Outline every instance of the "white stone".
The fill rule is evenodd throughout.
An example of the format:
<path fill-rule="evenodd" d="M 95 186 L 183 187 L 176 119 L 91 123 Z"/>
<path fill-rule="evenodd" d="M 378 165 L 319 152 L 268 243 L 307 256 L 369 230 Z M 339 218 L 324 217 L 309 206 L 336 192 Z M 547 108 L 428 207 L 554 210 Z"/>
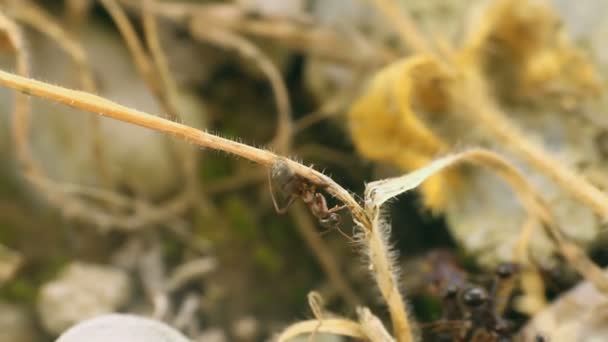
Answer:
<path fill-rule="evenodd" d="M 116 268 L 80 263 L 73 263 L 54 280 L 42 286 L 37 303 L 38 312 L 43 326 L 50 334 L 58 335 L 70 326 L 83 320 L 104 314 L 113 312 L 124 306 L 130 297 L 130 281 L 128 275 L 123 271 Z"/>
<path fill-rule="evenodd" d="M 189 342 L 190 340 L 183 336 L 180 332 L 161 322 L 133 315 L 121 314 L 109 314 L 82 322 L 71 328 L 62 335 L 56 342 L 104 342 L 108 341 L 117 342 Z"/>

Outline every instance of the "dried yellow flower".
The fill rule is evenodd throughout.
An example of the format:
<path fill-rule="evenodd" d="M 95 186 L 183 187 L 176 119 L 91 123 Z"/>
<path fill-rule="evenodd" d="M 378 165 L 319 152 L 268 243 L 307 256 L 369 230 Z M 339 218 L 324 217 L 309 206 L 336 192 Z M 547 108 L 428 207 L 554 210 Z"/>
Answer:
<path fill-rule="evenodd" d="M 449 109 L 450 104 L 448 90 L 451 79 L 447 70 L 436 60 L 427 56 L 414 56 L 396 62 L 379 71 L 371 81 L 365 92 L 352 106 L 349 112 L 349 126 L 353 141 L 359 153 L 368 159 L 392 164 L 404 171 L 410 171 L 426 165 L 439 153 L 446 150 L 446 144 L 416 115 L 416 111 L 441 114 Z M 442 210 L 446 200 L 446 190 L 450 187 L 445 183 L 456 182 L 456 175 L 451 175 L 449 170 L 432 177 L 421 186 L 425 204 L 433 210 Z"/>
<path fill-rule="evenodd" d="M 547 104 L 554 99 L 563 109 L 573 109 L 580 101 L 598 96 L 601 89 L 601 85 L 597 73 L 588 58 L 569 39 L 559 17 L 550 4 L 544 0 L 500 0 L 492 3 L 472 26 L 462 52 L 465 65 L 477 68 L 488 78 L 497 96 L 504 100 L 520 102 L 529 101 L 536 103 L 546 100 L 543 104 Z"/>

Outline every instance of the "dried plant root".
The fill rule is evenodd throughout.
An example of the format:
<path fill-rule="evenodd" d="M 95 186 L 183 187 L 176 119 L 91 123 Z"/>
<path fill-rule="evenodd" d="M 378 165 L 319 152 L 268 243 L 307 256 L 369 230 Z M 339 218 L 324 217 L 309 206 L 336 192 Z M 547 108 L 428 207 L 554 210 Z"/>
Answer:
<path fill-rule="evenodd" d="M 517 298 L 515 305 L 518 311 L 531 315 L 533 315 L 547 306 L 547 300 L 545 294 L 545 286 L 537 268 L 530 260 L 528 250 L 531 237 L 534 230 L 539 223 L 537 218 L 529 216 L 525 221 L 520 230 L 519 236 L 515 245 L 513 254 L 514 263 L 520 265 L 520 271 L 519 282 L 523 294 Z"/>
<path fill-rule="evenodd" d="M 56 42 L 59 47 L 71 58 L 76 68 L 82 90 L 93 93 L 97 93 L 97 89 L 85 50 L 82 47 L 78 42 L 72 39 L 56 21 L 41 8 L 29 1 L 23 1 L 16 4 L 12 9 L 12 14 L 17 20 L 21 21 L 47 36 Z M 110 190 L 113 186 L 113 182 L 108 162 L 104 153 L 103 142 L 100 129 L 100 118 L 96 115 L 91 115 L 90 125 L 92 134 L 91 132 L 92 151 L 97 168 L 104 186 Z"/>
<path fill-rule="evenodd" d="M 431 49 L 427 40 L 419 33 L 417 28 L 414 24 L 408 13 L 398 6 L 397 1 L 389 0 L 372 0 L 371 2 L 390 20 L 397 30 L 403 42 L 416 53 L 430 53 Z"/>
<path fill-rule="evenodd" d="M 163 95 L 159 100 L 169 112 L 172 119 L 176 120 L 185 121 L 179 112 L 177 102 L 177 85 L 171 74 L 167 58 L 162 48 L 158 32 L 158 27 L 156 18 L 153 9 L 157 4 L 155 0 L 145 0 L 142 5 L 142 14 L 145 38 L 157 74 L 160 80 L 159 83 L 161 90 L 158 95 Z M 182 166 L 182 170 L 188 184 L 185 189 L 195 198 L 201 196 L 197 190 L 199 186 L 198 178 L 196 172 L 198 158 L 195 150 L 187 146 L 176 146 L 172 144 Z"/>
<path fill-rule="evenodd" d="M 160 44 L 156 21 L 152 9 L 156 3 L 151 0 L 146 0 L 142 7 L 142 14 L 144 25 L 144 35 L 150 51 L 150 55 L 145 49 L 128 17 L 116 0 L 102 0 L 103 5 L 116 24 L 130 52 L 137 70 L 152 94 L 157 100 L 164 113 L 170 120 L 184 122 L 177 107 L 177 86 L 170 73 L 165 55 Z M 169 141 L 170 146 L 178 160 L 181 171 L 188 185 L 184 188 L 184 196 L 177 197 L 188 197 L 192 200 L 200 197 L 198 179 L 196 173 L 197 159 L 195 151 L 187 146 L 180 145 L 173 141 Z M 182 210 L 186 210 L 194 204 L 186 201 Z"/>
<path fill-rule="evenodd" d="M 172 120 L 177 120 L 176 114 L 171 107 L 166 107 L 165 95 L 156 76 L 154 68 L 134 28 L 123 10 L 116 0 L 100 0 L 101 3 L 112 18 L 124 39 L 138 71 L 144 81 L 148 86 L 155 98 L 161 99 L 160 104 L 165 114 Z"/>
<path fill-rule="evenodd" d="M 369 309 L 364 307 L 357 308 L 357 312 L 361 326 L 367 335 L 369 340 L 376 342 L 394 342 L 395 340 L 388 332 L 378 317 L 375 316 Z"/>
<path fill-rule="evenodd" d="M 301 235 L 307 243 L 331 284 L 339 294 L 351 307 L 355 307 L 361 303 L 357 295 L 347 282 L 340 269 L 337 259 L 333 256 L 331 251 L 319 235 L 312 220 L 302 205 L 296 204 L 290 212 L 296 227 Z"/>
<path fill-rule="evenodd" d="M 280 43 L 281 45 L 294 50 L 338 63 L 353 66 L 369 65 L 379 61 L 388 62 L 396 59 L 398 55 L 395 51 L 385 46 L 378 45 L 361 53 L 361 44 L 347 35 L 339 34 L 333 29 L 305 20 L 301 21 L 276 16 L 251 18 L 243 7 L 230 3 L 200 3 L 168 2 L 164 1 L 158 3 L 154 10 L 159 17 L 163 17 L 176 23 L 189 24 L 192 31 L 199 30 L 196 26 L 208 27 L 210 22 L 217 29 L 227 30 L 236 34 L 241 34 Z M 121 3 L 137 12 L 142 3 L 138 0 L 121 0 Z"/>
<path fill-rule="evenodd" d="M 143 203 L 137 203 L 135 214 L 124 215 L 117 213 L 107 213 L 105 208 L 97 207 L 91 203 L 87 203 L 72 194 L 77 194 L 81 196 L 91 196 L 114 203 L 118 199 L 124 203 L 126 199 L 117 194 L 99 189 L 91 189 L 87 187 L 75 187 L 68 184 L 61 184 L 50 180 L 43 170 L 32 158 L 28 140 L 29 130 L 29 102 L 26 94 L 17 94 L 13 119 L 13 132 L 18 159 L 24 170 L 25 177 L 42 193 L 51 204 L 59 208 L 64 215 L 92 223 L 102 228 L 117 228 L 129 230 L 136 229 L 166 220 L 165 214 L 173 217 L 182 213 L 185 207 L 183 196 L 169 202 L 164 208 L 159 208 Z M 29 70 L 21 33 L 15 23 L 5 16 L 1 16 L 0 28 L 6 33 L 17 56 L 17 72 L 28 76 Z"/>
<path fill-rule="evenodd" d="M 569 192 L 582 203 L 586 204 L 604 219 L 608 218 L 608 196 L 572 170 L 553 158 L 541 147 L 527 139 L 525 135 L 504 115 L 497 106 L 492 103 L 485 92 L 480 80 L 473 76 L 466 78 L 469 83 L 463 93 L 459 91 L 453 98 L 460 100 L 458 105 L 467 116 L 487 128 L 494 138 L 501 142 L 515 154 L 546 175 L 561 187 Z"/>
<path fill-rule="evenodd" d="M 213 135 L 188 126 L 165 119 L 123 106 L 101 97 L 81 91 L 72 90 L 12 74 L 4 71 L 0 71 L 0 84 L 27 94 L 44 98 L 75 108 L 105 116 L 144 127 L 173 136 L 200 146 L 210 148 L 239 156 L 262 165 L 269 167 L 279 158 L 276 154 L 241 143 Z M 290 160 L 285 160 L 295 173 L 313 183 L 323 187 L 331 194 L 348 206 L 355 220 L 365 227 L 370 227 L 369 220 L 357 202 L 350 193 L 325 175 L 306 166 Z"/>
<path fill-rule="evenodd" d="M 71 32 L 76 32 L 82 25 L 87 19 L 90 11 L 93 5 L 93 0 L 65 0 L 65 15 L 67 26 Z"/>
<path fill-rule="evenodd" d="M 521 290 L 523 294 L 515 298 L 514 306 L 517 310 L 530 316 L 533 316 L 548 306 L 548 304 L 545 293 L 545 284 L 538 270 L 532 265 L 528 264 L 523 269 L 519 277 L 520 281 L 519 280 Z"/>
<path fill-rule="evenodd" d="M 556 244 L 560 247 L 561 253 L 570 264 L 575 269 L 586 279 L 590 282 L 601 292 L 608 295 L 608 278 L 604 273 L 601 268 L 594 263 L 581 248 L 574 244 L 565 240 L 559 231 L 553 227 L 545 227 L 548 229 L 552 230 L 552 235 Z"/>
<path fill-rule="evenodd" d="M 157 73 L 162 90 L 160 93 L 162 96 L 161 101 L 166 102 L 165 106 L 169 111 L 170 118 L 173 120 L 183 120 L 177 110 L 176 98 L 177 96 L 177 86 L 170 72 L 167 58 L 162 48 L 160 41 L 157 22 L 153 9 L 156 4 L 156 0 L 144 0 L 142 6 L 142 15 L 144 31 L 144 37 Z M 144 51 L 139 51 L 138 54 L 144 54 Z M 140 48 L 134 47 L 133 50 Z M 127 34 L 125 30 L 123 34 Z"/>
<path fill-rule="evenodd" d="M 234 49 L 243 56 L 250 59 L 255 63 L 268 79 L 273 90 L 278 116 L 277 132 L 271 144 L 271 146 L 280 153 L 285 153 L 290 150 L 293 133 L 293 127 L 291 107 L 287 88 L 280 72 L 267 56 L 251 42 L 247 39 L 231 32 L 227 30 L 209 26 L 202 26 L 198 25 L 191 26 L 191 31 L 195 37 L 210 43 L 227 48 Z"/>

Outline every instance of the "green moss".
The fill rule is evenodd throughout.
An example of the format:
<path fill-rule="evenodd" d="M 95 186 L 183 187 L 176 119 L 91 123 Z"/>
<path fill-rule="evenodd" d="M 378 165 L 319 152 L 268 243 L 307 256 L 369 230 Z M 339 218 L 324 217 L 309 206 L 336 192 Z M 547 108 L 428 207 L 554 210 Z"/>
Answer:
<path fill-rule="evenodd" d="M 422 321 L 427 322 L 433 321 L 439 319 L 441 314 L 441 303 L 439 299 L 435 297 L 423 295 L 412 298 L 412 302 L 415 312 L 417 318 Z"/>
<path fill-rule="evenodd" d="M 6 300 L 20 303 L 24 303 L 29 305 L 34 303 L 36 298 L 37 288 L 36 284 L 31 281 L 27 279 L 21 278 L 17 278 L 10 282 L 0 289 L 0 298 Z"/>
<path fill-rule="evenodd" d="M 293 228 L 288 226 L 287 220 L 277 219 L 275 214 L 275 219 L 271 220 L 267 223 L 263 224 L 266 230 L 272 241 L 273 245 L 280 246 L 286 246 L 293 242 L 292 237 L 296 234 Z"/>
<path fill-rule="evenodd" d="M 183 246 L 176 240 L 171 238 L 163 239 L 162 248 L 163 246 L 163 255 L 165 259 L 169 264 L 173 264 L 177 262 L 180 258 L 182 254 Z"/>
<path fill-rule="evenodd" d="M 256 226 L 256 215 L 242 198 L 237 196 L 230 196 L 224 203 L 224 210 L 230 221 L 231 225 L 240 238 L 253 239 L 256 237 L 258 230 Z"/>
<path fill-rule="evenodd" d="M 270 273 L 275 273 L 279 272 L 284 265 L 283 260 L 279 254 L 274 251 L 270 246 L 260 245 L 255 247 L 254 254 L 254 259 L 256 264 L 262 267 L 266 271 Z"/>
<path fill-rule="evenodd" d="M 0 222 L 0 243 L 8 245 L 11 245 L 14 239 L 13 232 L 13 230 L 9 228 L 9 226 L 3 222 Z"/>
<path fill-rule="evenodd" d="M 226 158 L 226 156 L 217 154 L 212 154 L 210 153 L 205 156 L 202 167 L 200 169 L 200 177 L 201 181 L 205 182 L 212 181 L 224 178 L 233 173 L 233 162 L 230 158 Z"/>

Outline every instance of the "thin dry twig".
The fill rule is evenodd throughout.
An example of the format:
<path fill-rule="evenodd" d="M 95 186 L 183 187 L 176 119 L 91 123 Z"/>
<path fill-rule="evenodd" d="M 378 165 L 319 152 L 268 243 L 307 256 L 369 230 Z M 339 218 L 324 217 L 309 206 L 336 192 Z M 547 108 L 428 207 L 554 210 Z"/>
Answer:
<path fill-rule="evenodd" d="M 363 81 L 363 74 L 355 76 L 353 86 L 349 86 L 341 89 L 334 95 L 333 95 L 321 104 L 319 108 L 297 120 L 294 123 L 294 134 L 297 134 L 315 124 L 323 120 L 338 116 L 351 102 L 355 94 L 359 87 L 355 86 L 354 85 L 359 84 Z"/>
<path fill-rule="evenodd" d="M 514 261 L 519 264 L 528 264 L 528 248 L 531 237 L 535 227 L 538 223 L 538 219 L 532 216 L 528 216 L 524 222 L 520 231 L 519 236 L 515 245 L 514 250 Z"/>
<path fill-rule="evenodd" d="M 96 93 L 97 89 L 88 59 L 85 51 L 77 41 L 71 38 L 59 24 L 40 7 L 28 1 L 19 1 L 11 8 L 13 16 L 18 20 L 30 26 L 54 40 L 57 44 L 72 60 L 77 69 L 77 73 L 79 76 L 80 87 L 86 92 Z M 103 149 L 103 140 L 101 135 L 100 118 L 96 115 L 91 115 L 90 123 L 91 131 L 91 140 L 94 159 L 99 173 L 104 186 L 109 189 L 113 187 L 113 182 L 108 162 Z"/>
<path fill-rule="evenodd" d="M 397 30 L 403 42 L 415 52 L 423 54 L 430 53 L 431 51 L 431 47 L 427 40 L 423 36 L 413 22 L 409 15 L 404 9 L 399 7 L 396 0 L 371 0 L 374 5 L 388 18 Z"/>
<path fill-rule="evenodd" d="M 163 111 L 168 118 L 175 121 L 178 117 L 176 112 L 174 112 L 172 107 L 168 106 L 165 100 L 165 92 L 163 92 L 160 82 L 156 77 L 155 71 L 151 62 L 135 30 L 124 11 L 117 2 L 116 0 L 100 0 L 101 3 L 112 18 L 124 39 L 134 61 L 136 68 L 155 98 L 163 100 L 159 101 Z"/>
<path fill-rule="evenodd" d="M 350 37 L 336 33 L 333 29 L 308 21 L 302 22 L 288 18 L 284 18 L 275 16 L 251 18 L 242 7 L 229 3 L 208 3 L 160 2 L 155 9 L 157 15 L 168 19 L 174 22 L 208 27 L 210 22 L 216 28 L 224 29 L 232 32 L 279 42 L 284 46 L 294 50 L 342 64 L 355 65 L 377 63 L 377 61 L 388 62 L 397 58 L 398 54 L 394 51 L 384 46 L 375 46 L 371 49 L 366 49 L 365 53 L 361 53 L 360 45 Z M 138 0 L 120 0 L 124 5 L 137 10 L 142 3 Z"/>
<path fill-rule="evenodd" d="M 131 215 L 110 214 L 101 209 L 84 202 L 71 195 L 85 196 L 103 200 L 121 206 L 128 205 L 129 199 L 119 194 L 108 191 L 82 186 L 76 186 L 56 183 L 49 179 L 44 172 L 31 156 L 28 139 L 29 125 L 29 102 L 26 95 L 18 94 L 15 103 L 15 108 L 13 116 L 13 131 L 18 158 L 23 168 L 26 178 L 55 206 L 61 209 L 66 216 L 82 219 L 88 222 L 92 222 L 101 227 L 112 227 L 126 229 L 136 229 L 164 221 L 166 216 L 174 217 L 182 212 L 185 205 L 184 197 L 180 196 L 160 208 L 141 202 L 135 202 L 130 206 L 136 209 L 136 213 Z M 29 75 L 29 70 L 22 37 L 17 25 L 7 17 L 2 16 L 2 28 L 7 34 L 17 57 L 17 72 L 23 75 Z M 61 41 L 61 46 L 81 56 L 78 45 L 67 39 L 67 35 L 55 29 L 46 32 Z M 84 65 L 86 58 L 78 57 L 80 65 Z M 27 17 L 37 18 L 35 13 L 26 16 Z M 41 21 L 33 20 L 38 25 Z"/>
<path fill-rule="evenodd" d="M 200 308 L 201 300 L 200 296 L 194 293 L 189 293 L 185 298 L 178 309 L 172 324 L 174 327 L 182 331 L 196 320 L 196 313 Z"/>
<path fill-rule="evenodd" d="M 357 308 L 357 313 L 361 326 L 367 335 L 369 340 L 375 342 L 395 342 L 394 338 L 389 334 L 379 318 L 374 315 L 369 309 L 364 307 Z"/>
<path fill-rule="evenodd" d="M 287 87 L 284 82 L 281 74 L 277 68 L 266 55 L 251 42 L 245 38 L 226 30 L 208 26 L 202 26 L 200 24 L 191 27 L 192 33 L 198 38 L 213 44 L 226 48 L 235 49 L 238 53 L 251 60 L 255 63 L 268 79 L 273 90 L 278 114 L 278 121 L 276 134 L 272 141 L 271 146 L 280 153 L 287 153 L 291 146 L 291 142 L 293 134 L 293 128 L 291 108 Z"/>
<path fill-rule="evenodd" d="M 179 290 L 185 285 L 195 279 L 203 277 L 217 268 L 217 262 L 214 258 L 208 257 L 202 257 L 185 262 L 176 267 L 172 272 L 170 276 L 165 282 L 167 291 L 171 292 Z"/>
<path fill-rule="evenodd" d="M 160 81 L 160 85 L 162 98 L 158 100 L 163 102 L 166 109 L 169 110 L 170 116 L 173 120 L 179 120 L 183 122 L 184 119 L 179 112 L 177 102 L 177 85 L 170 72 L 168 61 L 166 56 L 162 48 L 158 32 L 158 27 L 156 18 L 153 9 L 157 4 L 155 0 L 144 0 L 142 6 L 142 14 L 145 38 Z M 173 145 L 180 160 L 187 182 L 186 190 L 195 198 L 203 195 L 196 191 L 200 188 L 196 170 L 198 160 L 196 151 L 192 148 Z"/>
<path fill-rule="evenodd" d="M 29 99 L 23 94 L 16 95 L 13 116 L 13 126 L 12 128 L 15 141 L 17 158 L 26 171 L 26 175 L 36 175 L 41 173 L 38 169 L 37 165 L 33 162 L 29 148 L 27 133 L 29 129 L 29 120 L 27 115 L 29 111 Z M 25 48 L 24 42 L 21 31 L 15 22 L 0 12 L 0 29 L 6 36 L 16 58 L 16 72 L 20 75 L 27 77 L 29 73 L 28 57 Z"/>
<path fill-rule="evenodd" d="M 56 86 L 3 71 L 0 71 L 0 84 L 24 93 L 48 99 L 68 106 L 144 127 L 173 136 L 200 146 L 210 148 L 239 156 L 259 164 L 269 167 L 280 157 L 272 152 L 227 139 L 175 122 L 120 105 L 98 96 L 84 92 Z M 295 173 L 324 188 L 331 194 L 348 206 L 355 220 L 363 227 L 370 227 L 369 220 L 361 207 L 349 192 L 336 183 L 330 178 L 311 168 L 291 160 L 285 160 Z"/>
<path fill-rule="evenodd" d="M 78 186 L 54 182 L 47 177 L 44 171 L 34 160 L 29 149 L 28 135 L 29 129 L 29 102 L 26 95 L 19 94 L 16 99 L 13 117 L 13 131 L 18 158 L 24 170 L 25 177 L 43 194 L 51 204 L 61 209 L 64 215 L 93 223 L 102 228 L 118 228 L 130 230 L 139 228 L 164 221 L 166 216 L 174 217 L 183 211 L 185 201 L 183 196 L 178 197 L 161 208 L 157 208 L 152 205 L 138 201 L 128 204 L 130 200 L 124 196 L 110 191 L 83 186 Z M 72 39 L 41 12 L 37 12 L 35 8 L 24 7 L 20 17 L 30 22 L 42 31 L 58 41 L 59 45 L 75 59 L 86 76 L 89 71 L 84 52 Z M 8 17 L 3 17 L 3 28 L 5 28 L 17 56 L 17 71 L 23 75 L 28 75 L 27 60 L 20 32 L 15 24 Z M 115 205 L 119 207 L 129 206 L 135 210 L 135 214 L 123 215 L 116 213 L 107 213 L 107 208 L 101 208 L 80 200 L 76 196 L 82 196 L 104 201 L 104 203 Z M 83 85 L 89 88 L 94 87 L 91 75 L 83 77 Z"/>
<path fill-rule="evenodd" d="M 77 31 L 87 19 L 90 11 L 93 5 L 93 0 L 65 0 L 65 20 L 70 31 L 73 32 Z"/>
<path fill-rule="evenodd" d="M 177 87 L 170 73 L 166 58 L 163 52 L 158 35 L 156 20 L 151 9 L 155 6 L 155 2 L 147 0 L 143 3 L 142 10 L 145 37 L 151 52 L 152 58 L 146 52 L 134 28 L 126 14 L 116 0 L 100 0 L 116 24 L 130 52 L 137 70 L 152 94 L 158 101 L 163 111 L 171 121 L 183 121 L 177 106 Z M 166 205 L 182 204 L 180 212 L 185 211 L 192 205 L 192 201 L 180 201 L 184 197 L 194 200 L 200 197 L 198 179 L 196 175 L 197 158 L 194 150 L 180 145 L 175 142 L 170 142 L 171 147 L 178 159 L 181 171 L 185 177 L 187 185 L 184 190 L 184 195 L 177 197 Z M 169 215 L 173 211 L 163 211 Z"/>
<path fill-rule="evenodd" d="M 315 291 L 308 292 L 308 302 L 312 312 L 313 312 L 314 317 L 318 320 L 318 324 L 316 329 L 310 333 L 308 340 L 309 342 L 314 341 L 319 327 L 321 326 L 323 318 L 323 314 L 325 302 L 323 298 L 319 293 Z"/>
<path fill-rule="evenodd" d="M 144 0 L 142 4 L 142 13 L 144 32 L 144 36 L 153 61 L 155 65 L 162 90 L 161 93 L 163 97 L 161 100 L 166 102 L 166 106 L 169 111 L 170 118 L 173 120 L 183 120 L 177 110 L 176 98 L 177 96 L 177 86 L 173 78 L 170 73 L 168 61 L 166 56 L 162 48 L 159 37 L 157 21 L 153 9 L 156 4 L 156 0 Z M 138 54 L 143 54 L 143 51 L 139 51 Z"/>
<path fill-rule="evenodd" d="M 355 307 L 361 303 L 360 300 L 343 276 L 338 263 L 328 248 L 319 235 L 311 218 L 302 205 L 298 202 L 290 212 L 296 227 L 314 253 L 313 253 L 332 285 L 351 307 Z"/>
<path fill-rule="evenodd" d="M 30 105 L 28 97 L 23 94 L 18 94 L 15 99 L 14 109 L 12 115 L 12 131 L 15 144 L 17 159 L 24 172 L 24 177 L 54 205 L 66 212 L 71 211 L 69 212 L 87 215 L 86 210 L 81 210 L 82 206 L 78 201 L 71 198 L 60 191 L 54 191 L 58 186 L 49 180 L 44 171 L 36 162 L 32 157 L 29 142 L 29 132 L 30 122 L 29 117 Z M 16 57 L 16 69 L 18 74 L 25 76 L 29 76 L 29 69 L 27 53 L 25 45 L 20 28 L 13 20 L 0 13 L 0 30 L 6 34 L 9 43 Z"/>
<path fill-rule="evenodd" d="M 459 100 L 459 107 L 463 109 L 463 113 L 490 130 L 491 134 L 513 152 L 549 177 L 564 189 L 571 193 L 574 197 L 591 208 L 597 214 L 604 219 L 608 219 L 608 196 L 591 184 L 583 177 L 556 160 L 541 147 L 526 138 L 525 134 L 510 121 L 490 99 L 485 92 L 480 80 L 473 80 L 474 76 L 469 76 L 470 87 L 465 87 L 464 93 L 455 93 L 454 98 Z"/>

